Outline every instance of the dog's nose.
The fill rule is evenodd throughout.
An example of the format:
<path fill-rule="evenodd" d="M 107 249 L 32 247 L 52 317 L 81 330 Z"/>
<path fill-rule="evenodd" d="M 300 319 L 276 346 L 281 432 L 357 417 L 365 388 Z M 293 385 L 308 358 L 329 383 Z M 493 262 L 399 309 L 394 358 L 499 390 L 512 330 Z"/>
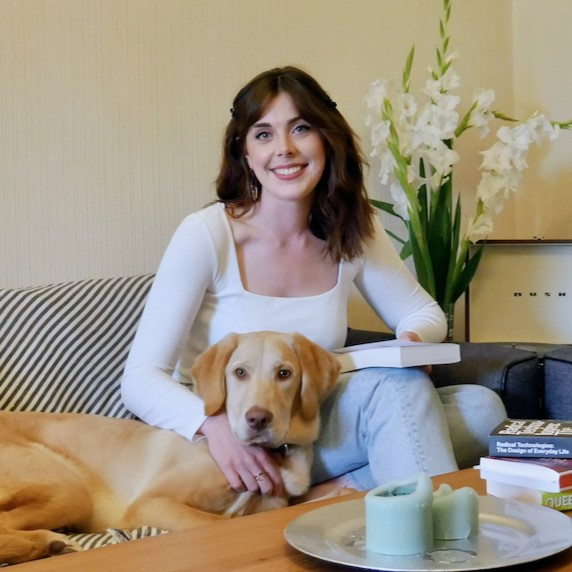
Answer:
<path fill-rule="evenodd" d="M 259 431 L 265 429 L 269 425 L 273 418 L 272 413 L 265 409 L 256 406 L 249 409 L 246 414 L 246 419 L 247 423 L 251 428 Z"/>

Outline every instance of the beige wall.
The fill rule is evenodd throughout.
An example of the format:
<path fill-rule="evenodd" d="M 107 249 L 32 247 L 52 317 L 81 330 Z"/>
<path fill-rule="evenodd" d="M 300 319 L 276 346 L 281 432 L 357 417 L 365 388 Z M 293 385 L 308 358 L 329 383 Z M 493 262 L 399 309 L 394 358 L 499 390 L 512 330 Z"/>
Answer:
<path fill-rule="evenodd" d="M 521 116 L 531 114 L 538 110 L 545 112 L 550 118 L 563 120 L 572 118 L 572 46 L 566 22 L 572 21 L 572 3 L 568 0 L 516 0 L 514 16 L 514 98 L 515 112 Z M 569 197 L 572 191 L 572 132 L 563 132 L 555 144 L 533 149 L 530 159 L 530 168 L 518 193 L 518 201 L 514 201 L 514 209 L 510 212 L 512 225 L 503 225 L 503 238 L 514 234 L 520 238 L 572 239 L 572 202 Z"/>
<path fill-rule="evenodd" d="M 442 0 L 111 0 L 0 0 L 0 261 L 0 287 L 25 286 L 78 278 L 126 275 L 154 270 L 168 239 L 182 217 L 211 199 L 218 165 L 220 140 L 234 93 L 252 75 L 269 67 L 292 63 L 305 67 L 325 86 L 366 144 L 364 97 L 369 83 L 381 76 L 399 78 L 404 57 L 413 42 L 417 47 L 416 79 L 425 78 L 425 67 L 433 62 Z M 536 104 L 548 107 L 558 116 L 572 115 L 566 96 L 571 86 L 567 26 L 572 17 L 572 5 L 566 0 L 456 0 L 451 27 L 454 45 L 462 53 L 458 66 L 467 96 L 475 86 L 495 87 L 500 108 L 513 111 L 513 78 L 515 83 L 514 109 L 521 112 Z M 559 187 L 564 193 L 570 144 L 563 144 L 552 154 L 544 154 L 543 188 Z M 471 153 L 457 180 L 473 188 L 477 158 L 470 136 L 464 144 Z M 509 235 L 520 232 L 513 212 L 502 222 Z M 531 216 L 527 203 L 517 216 Z M 557 216 L 566 218 L 561 207 Z"/>

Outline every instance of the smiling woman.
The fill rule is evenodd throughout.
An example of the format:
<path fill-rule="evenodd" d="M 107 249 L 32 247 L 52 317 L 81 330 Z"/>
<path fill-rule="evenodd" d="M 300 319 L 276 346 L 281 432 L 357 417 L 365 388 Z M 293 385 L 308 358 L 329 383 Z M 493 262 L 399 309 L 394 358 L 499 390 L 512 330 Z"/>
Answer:
<path fill-rule="evenodd" d="M 284 297 L 317 295 L 333 288 L 337 281 L 338 262 L 327 252 L 327 242 L 313 233 L 307 222 L 317 188 L 324 173 L 326 161 L 324 145 L 319 131 L 302 118 L 291 97 L 283 92 L 268 104 L 265 114 L 247 132 L 245 147 L 245 158 L 248 164 L 251 188 L 256 188 L 256 203 L 249 212 L 229 218 L 234 237 L 243 286 L 250 291 L 263 295 Z"/>
<path fill-rule="evenodd" d="M 316 183 L 312 201 L 310 223 L 313 234 L 325 240 L 327 251 L 337 260 L 346 257 L 350 259 L 362 254 L 365 240 L 373 235 L 372 209 L 367 200 L 362 168 L 365 161 L 351 128 L 330 97 L 312 76 L 294 66 L 269 70 L 256 76 L 240 90 L 233 101 L 232 118 L 227 127 L 223 147 L 223 159 L 217 182 L 217 195 L 237 217 L 245 213 L 259 197 L 260 190 L 257 177 L 252 177 L 247 148 L 254 129 L 262 141 L 271 140 L 273 144 L 291 144 L 295 141 L 314 140 L 316 135 L 321 139 L 324 155 L 323 170 Z M 278 134 L 269 129 L 267 113 L 275 116 L 278 102 L 282 111 L 290 116 L 281 118 L 292 121 L 289 141 L 274 141 Z M 274 164 L 282 167 L 291 165 L 274 159 Z M 288 110 L 282 108 L 288 99 Z"/>
<path fill-rule="evenodd" d="M 231 333 L 263 331 L 298 332 L 323 348 L 332 350 L 344 344 L 347 332 L 348 301 L 354 285 L 400 340 L 439 342 L 445 337 L 445 316 L 433 299 L 419 286 L 398 255 L 370 207 L 363 179 L 363 158 L 352 129 L 320 85 L 303 70 L 289 67 L 272 69 L 255 77 L 237 94 L 223 144 L 223 159 L 217 182 L 218 202 L 187 216 L 174 235 L 159 268 L 126 365 L 122 388 L 125 402 L 134 413 L 148 423 L 171 429 L 190 439 L 205 435 L 210 452 L 232 489 L 281 495 L 285 487 L 270 451 L 257 442 L 246 445 L 232 432 L 226 409 L 206 410 L 201 399 L 187 388 L 193 386 L 192 365 L 199 354 Z M 507 416 L 499 396 L 481 386 L 447 389 L 447 418 L 438 392 L 423 369 L 372 368 L 341 375 L 331 395 L 321 406 L 323 425 L 314 450 L 313 483 L 341 477 L 343 486 L 368 489 L 387 480 L 405 478 L 419 471 L 432 474 L 454 471 L 457 467 L 447 424 L 450 419 L 454 433 L 468 436 L 461 444 L 464 451 L 473 451 L 474 463 L 485 451 L 488 432 Z M 244 363 L 227 369 L 225 376 L 243 375 Z M 276 420 L 254 416 L 251 423 L 271 426 Z M 261 411 L 263 397 L 250 410 Z"/>
<path fill-rule="evenodd" d="M 250 128 L 246 140 L 245 157 L 251 170 L 250 176 L 256 186 L 260 185 L 262 196 L 273 194 L 278 198 L 289 200 L 312 199 L 312 193 L 320 181 L 325 167 L 325 150 L 320 133 L 301 117 L 291 97 L 285 93 L 280 93 L 269 105 L 263 117 Z"/>

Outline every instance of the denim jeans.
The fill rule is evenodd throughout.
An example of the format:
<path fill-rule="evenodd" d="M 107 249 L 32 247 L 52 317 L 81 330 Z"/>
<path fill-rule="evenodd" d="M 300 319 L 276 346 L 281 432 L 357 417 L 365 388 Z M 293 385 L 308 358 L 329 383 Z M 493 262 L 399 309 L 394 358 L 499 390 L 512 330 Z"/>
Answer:
<path fill-rule="evenodd" d="M 370 489 L 384 482 L 408 478 L 419 472 L 431 475 L 441 474 L 476 464 L 481 456 L 487 453 L 487 438 L 490 430 L 507 416 L 501 400 L 491 389 L 475 385 L 460 385 L 436 389 L 424 371 L 418 368 L 370 368 L 342 375 L 336 388 L 321 407 L 322 425 L 319 437 L 315 444 L 312 480 L 315 484 L 345 474 L 345 485 L 359 489 Z"/>

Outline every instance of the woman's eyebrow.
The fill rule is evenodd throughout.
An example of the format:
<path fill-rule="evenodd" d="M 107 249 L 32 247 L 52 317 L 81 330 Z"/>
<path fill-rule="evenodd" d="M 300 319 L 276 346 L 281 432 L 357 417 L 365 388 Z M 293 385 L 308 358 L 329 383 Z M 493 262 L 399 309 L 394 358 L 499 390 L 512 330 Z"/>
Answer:
<path fill-rule="evenodd" d="M 251 128 L 268 128 L 273 126 L 271 123 L 267 122 L 257 122 L 252 125 Z M 306 121 L 300 116 L 296 116 L 288 120 L 288 125 L 291 125 L 301 120 L 302 120 Z"/>

